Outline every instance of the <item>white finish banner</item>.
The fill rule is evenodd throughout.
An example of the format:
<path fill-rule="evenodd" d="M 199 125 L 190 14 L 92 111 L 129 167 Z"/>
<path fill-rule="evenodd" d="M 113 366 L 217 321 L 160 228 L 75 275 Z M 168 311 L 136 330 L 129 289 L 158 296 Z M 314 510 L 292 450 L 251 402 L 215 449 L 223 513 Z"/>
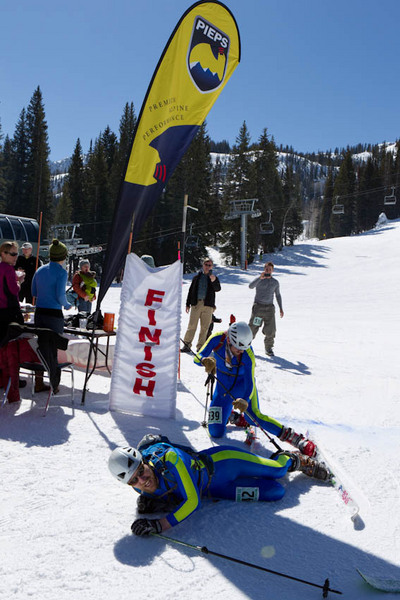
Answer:
<path fill-rule="evenodd" d="M 140 415 L 145 415 L 166 418 L 175 418 L 181 307 L 182 279 L 182 264 L 178 261 L 166 267 L 151 268 L 135 254 L 131 253 L 127 257 L 121 294 L 121 302 L 110 390 L 110 409 Z"/>

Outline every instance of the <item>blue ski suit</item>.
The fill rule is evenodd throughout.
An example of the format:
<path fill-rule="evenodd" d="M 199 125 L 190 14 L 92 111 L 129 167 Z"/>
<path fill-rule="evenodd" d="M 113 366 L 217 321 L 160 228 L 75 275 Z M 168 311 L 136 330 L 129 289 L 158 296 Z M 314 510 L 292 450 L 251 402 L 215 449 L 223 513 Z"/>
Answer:
<path fill-rule="evenodd" d="M 284 476 L 292 463 L 292 459 L 286 455 L 280 455 L 275 460 L 259 456 L 245 450 L 230 446 L 219 446 L 210 448 L 197 453 L 192 450 L 190 454 L 181 447 L 175 446 L 171 443 L 162 442 L 153 444 L 141 451 L 144 461 L 153 468 L 158 480 L 158 487 L 154 493 L 140 492 L 145 496 L 174 500 L 176 507 L 166 517 L 170 525 L 174 526 L 183 521 L 200 507 L 202 498 L 226 499 L 240 501 L 276 501 L 283 497 L 285 489 L 276 479 Z"/>
<path fill-rule="evenodd" d="M 255 423 L 248 419 L 251 424 L 257 424 L 273 435 L 279 436 L 284 426 L 276 420 L 261 413 L 255 379 L 255 357 L 251 347 L 243 352 L 240 358 L 234 356 L 228 357 L 226 332 L 219 332 L 212 335 L 196 355 L 194 362 L 201 366 L 201 359 L 213 353 L 216 360 L 216 385 L 210 407 L 208 419 L 208 429 L 211 436 L 218 438 L 224 435 L 229 417 L 232 411 L 233 398 L 243 398 L 249 403 L 247 412 L 254 419 Z"/>

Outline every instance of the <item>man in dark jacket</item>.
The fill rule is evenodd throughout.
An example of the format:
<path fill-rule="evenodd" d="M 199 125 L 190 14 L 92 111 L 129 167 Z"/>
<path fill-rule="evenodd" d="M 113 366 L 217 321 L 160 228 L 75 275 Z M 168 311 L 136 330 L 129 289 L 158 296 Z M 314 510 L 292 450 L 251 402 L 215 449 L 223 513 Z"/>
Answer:
<path fill-rule="evenodd" d="M 19 297 L 20 301 L 26 300 L 26 302 L 32 304 L 32 300 L 31 285 L 34 274 L 36 270 L 36 257 L 32 253 L 32 244 L 26 241 L 21 247 L 22 255 L 18 256 L 15 267 L 18 272 L 20 270 L 25 272 L 25 278 L 20 288 Z M 38 267 L 42 266 L 42 263 L 39 259 L 38 263 Z"/>
<path fill-rule="evenodd" d="M 198 323 L 200 320 L 200 331 L 197 346 L 197 352 L 203 346 L 207 338 L 208 329 L 212 320 L 212 315 L 215 309 L 215 293 L 221 290 L 221 286 L 219 280 L 212 272 L 213 263 L 211 259 L 207 258 L 203 261 L 203 269 L 194 277 L 190 286 L 186 302 L 186 312 L 190 314 L 188 327 L 184 337 L 184 345 L 180 352 L 190 352 L 191 345 L 196 332 Z"/>

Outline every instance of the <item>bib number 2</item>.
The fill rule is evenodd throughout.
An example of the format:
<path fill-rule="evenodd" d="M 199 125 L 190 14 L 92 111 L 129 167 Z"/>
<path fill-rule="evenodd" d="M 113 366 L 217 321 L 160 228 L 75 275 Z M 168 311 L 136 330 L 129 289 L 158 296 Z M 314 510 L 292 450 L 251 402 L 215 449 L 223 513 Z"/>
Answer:
<path fill-rule="evenodd" d="M 259 499 L 259 487 L 236 487 L 236 502 L 242 502 L 246 501 L 257 502 Z"/>
<path fill-rule="evenodd" d="M 213 406 L 215 407 L 210 407 L 208 415 L 208 424 L 222 424 L 222 407 Z"/>

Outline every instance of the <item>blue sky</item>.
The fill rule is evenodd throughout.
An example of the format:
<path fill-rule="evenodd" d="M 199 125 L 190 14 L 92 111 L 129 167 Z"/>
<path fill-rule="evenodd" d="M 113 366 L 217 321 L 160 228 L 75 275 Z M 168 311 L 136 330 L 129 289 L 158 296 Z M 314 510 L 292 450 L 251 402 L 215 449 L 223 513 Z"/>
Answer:
<path fill-rule="evenodd" d="M 297 151 L 317 151 L 364 142 L 376 143 L 400 139 L 399 78 L 400 37 L 398 31 L 400 20 L 400 2 L 396 0 L 334 0 L 226 0 L 226 4 L 234 14 L 241 34 L 242 60 L 207 118 L 208 134 L 216 141 L 226 139 L 233 145 L 244 119 L 248 126 L 252 141 L 256 141 L 266 126 L 278 145 L 292 145 Z M 21 110 L 27 106 L 36 87 L 40 85 L 44 99 L 52 161 L 71 156 L 78 136 L 84 151 L 107 125 L 117 133 L 124 104 L 132 101 L 138 115 L 150 80 L 164 46 L 181 15 L 193 2 L 182 0 L 69 0 L 65 2 L 58 0 L 0 0 L 0 120 L 3 133 L 12 136 Z"/>

